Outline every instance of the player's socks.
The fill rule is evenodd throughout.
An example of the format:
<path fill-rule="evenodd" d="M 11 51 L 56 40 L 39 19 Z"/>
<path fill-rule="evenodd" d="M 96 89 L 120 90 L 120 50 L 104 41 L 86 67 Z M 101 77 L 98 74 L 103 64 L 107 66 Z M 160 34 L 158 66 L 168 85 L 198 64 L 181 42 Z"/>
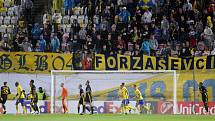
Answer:
<path fill-rule="evenodd" d="M 94 112 L 94 110 L 92 106 L 91 108 L 91 114 L 95 113 Z"/>
<path fill-rule="evenodd" d="M 90 112 L 90 108 L 89 107 L 85 107 L 85 109 L 89 112 Z"/>
<path fill-rule="evenodd" d="M 142 113 L 141 112 L 140 106 L 137 106 L 137 108 L 138 112 Z"/>
<path fill-rule="evenodd" d="M 78 107 L 78 115 L 80 111 L 80 107 Z"/>
<path fill-rule="evenodd" d="M 20 113 L 19 112 L 18 109 L 18 105 L 16 105 L 16 114 Z"/>
<path fill-rule="evenodd" d="M 27 112 L 27 111 L 25 107 L 26 106 L 22 106 L 23 112 L 25 115 Z"/>
<path fill-rule="evenodd" d="M 129 110 L 135 110 L 135 108 L 133 106 L 129 105 L 128 106 Z"/>
<path fill-rule="evenodd" d="M 85 105 L 83 105 L 83 113 L 85 113 L 85 109 L 86 109 Z"/>
<path fill-rule="evenodd" d="M 34 103 L 35 111 L 39 112 L 39 109 L 36 103 L 35 105 Z"/>
<path fill-rule="evenodd" d="M 5 105 L 3 103 L 2 105 L 4 112 L 6 109 Z"/>

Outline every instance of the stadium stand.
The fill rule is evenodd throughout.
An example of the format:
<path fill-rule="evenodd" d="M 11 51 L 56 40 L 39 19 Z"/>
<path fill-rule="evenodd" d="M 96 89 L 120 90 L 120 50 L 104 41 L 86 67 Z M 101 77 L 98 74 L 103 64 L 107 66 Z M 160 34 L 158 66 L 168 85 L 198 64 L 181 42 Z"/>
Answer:
<path fill-rule="evenodd" d="M 33 22 L 36 20 L 31 20 L 31 10 L 34 1 L 28 0 L 24 2 L 19 2 L 11 0 L 0 0 L 0 7 L 1 13 L 0 20 L 0 30 L 1 36 L 0 51 L 6 51 L 15 52 L 19 51 L 32 52 L 48 52 L 84 54 L 85 55 L 91 55 L 95 53 L 100 53 L 104 54 L 108 53 L 113 54 L 138 55 L 142 54 L 165 57 L 169 56 L 178 57 L 213 55 L 215 54 L 214 27 L 214 22 L 215 0 L 53 0 L 51 7 L 46 7 L 41 23 Z M 30 28 L 27 24 L 33 25 Z"/>

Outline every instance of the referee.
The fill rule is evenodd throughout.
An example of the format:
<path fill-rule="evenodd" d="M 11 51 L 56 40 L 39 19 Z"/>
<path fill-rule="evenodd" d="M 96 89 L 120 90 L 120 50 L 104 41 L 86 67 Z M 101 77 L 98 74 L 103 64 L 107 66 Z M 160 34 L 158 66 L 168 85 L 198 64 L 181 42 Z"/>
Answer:
<path fill-rule="evenodd" d="M 86 85 L 86 94 L 84 102 L 85 100 L 85 104 L 89 104 L 91 109 L 91 114 L 93 114 L 93 110 L 92 101 L 92 90 L 91 89 L 89 80 L 87 80 Z M 86 108 L 87 108 L 87 107 L 86 106 Z M 85 109 L 84 110 L 85 112 Z"/>
<path fill-rule="evenodd" d="M 205 86 L 204 87 L 202 82 L 200 82 L 199 85 L 199 90 L 202 96 L 202 101 L 203 101 L 206 112 L 208 113 L 208 96 L 207 92 L 208 92 Z"/>
<path fill-rule="evenodd" d="M 84 95 L 84 91 L 81 84 L 79 86 L 79 91 L 80 89 L 79 93 L 80 95 L 78 105 L 78 115 L 79 113 L 82 115 L 85 113 L 85 108 Z M 83 107 L 82 113 L 80 113 L 80 106 L 82 105 Z"/>
<path fill-rule="evenodd" d="M 4 84 L 1 88 L 1 93 L 0 102 L 2 105 L 4 112 L 3 110 L 3 114 L 6 114 L 6 109 L 5 104 L 7 100 L 8 95 L 11 94 L 10 89 L 7 85 L 7 82 L 2 83 Z"/>

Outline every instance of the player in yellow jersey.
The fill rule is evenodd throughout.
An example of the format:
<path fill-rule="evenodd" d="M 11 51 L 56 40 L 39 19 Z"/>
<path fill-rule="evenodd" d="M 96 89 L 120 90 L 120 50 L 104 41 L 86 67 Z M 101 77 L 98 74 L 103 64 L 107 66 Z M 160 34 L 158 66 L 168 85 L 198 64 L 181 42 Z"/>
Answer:
<path fill-rule="evenodd" d="M 23 110 L 23 114 L 26 114 L 27 110 L 26 112 L 26 108 L 24 103 L 25 99 L 25 95 L 23 90 L 21 86 L 17 81 L 15 84 L 15 85 L 17 89 L 16 100 L 17 98 L 16 105 L 16 113 L 19 114 L 18 105 L 20 102 Z"/>
<path fill-rule="evenodd" d="M 145 104 L 145 102 L 144 101 L 141 93 L 140 90 L 139 90 L 137 85 L 133 85 L 134 90 L 135 92 L 133 93 L 135 93 L 136 107 L 138 109 L 139 113 L 143 113 L 143 109 L 146 109 L 148 112 L 149 108 L 143 104 Z"/>
<path fill-rule="evenodd" d="M 123 114 L 127 114 L 128 111 L 131 112 L 131 110 L 135 110 L 135 108 L 130 105 L 129 104 L 129 93 L 126 87 L 125 88 L 125 83 L 122 83 L 120 86 L 120 92 L 121 94 L 120 95 L 122 99 L 122 103 L 121 106 L 122 112 Z"/>

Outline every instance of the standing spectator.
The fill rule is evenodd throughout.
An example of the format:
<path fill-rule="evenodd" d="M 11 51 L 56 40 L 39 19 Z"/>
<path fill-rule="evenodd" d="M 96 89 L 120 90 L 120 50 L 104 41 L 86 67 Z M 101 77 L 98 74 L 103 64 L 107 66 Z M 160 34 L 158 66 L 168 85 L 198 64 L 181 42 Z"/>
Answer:
<path fill-rule="evenodd" d="M 150 24 L 152 21 L 152 15 L 151 10 L 150 12 L 148 8 L 144 13 L 142 17 L 142 19 L 143 23 L 148 24 Z"/>
<path fill-rule="evenodd" d="M 45 52 L 46 48 L 46 41 L 41 34 L 40 39 L 39 41 L 38 39 L 39 48 L 39 52 Z"/>
<path fill-rule="evenodd" d="M 167 42 L 169 41 L 169 22 L 166 17 L 167 16 L 163 16 L 163 20 L 161 22 L 162 38 L 165 42 Z"/>
<path fill-rule="evenodd" d="M 36 46 L 37 40 L 39 40 L 40 39 L 41 31 L 40 27 L 38 23 L 35 23 L 34 26 L 31 31 L 33 41 L 32 39 L 33 48 L 34 47 Z"/>
<path fill-rule="evenodd" d="M 71 27 L 73 34 L 74 35 L 79 33 L 80 29 L 80 25 L 77 20 L 78 19 L 75 19 L 72 24 Z"/>
<path fill-rule="evenodd" d="M 31 23 L 32 21 L 31 11 L 33 7 L 33 2 L 30 0 L 25 0 L 25 4 L 24 2 L 25 8 L 25 13 L 26 19 L 28 23 Z"/>
<path fill-rule="evenodd" d="M 60 42 L 56 34 L 55 33 L 51 39 L 51 51 L 54 52 L 59 52 L 60 44 Z"/>
<path fill-rule="evenodd" d="M 119 15 L 121 22 L 126 23 L 128 23 L 130 20 L 131 15 L 129 11 L 128 11 L 126 7 L 123 7 L 123 8 Z"/>
<path fill-rule="evenodd" d="M 64 0 L 65 16 L 66 15 L 70 15 L 71 13 L 70 12 L 72 8 L 73 8 L 75 4 L 75 0 Z"/>
<path fill-rule="evenodd" d="M 146 55 L 150 56 L 150 46 L 149 39 L 145 38 L 144 38 L 142 43 L 141 46 L 140 51 L 143 52 L 144 55 Z"/>
<path fill-rule="evenodd" d="M 204 34 L 203 32 L 204 36 L 204 42 L 208 49 L 211 49 L 211 44 L 213 40 L 213 33 L 212 29 L 208 26 L 206 26 L 204 30 Z"/>
<path fill-rule="evenodd" d="M 51 39 L 50 36 L 51 38 L 52 26 L 49 20 L 45 22 L 44 25 L 43 33 L 43 37 L 46 41 L 48 46 L 50 43 L 51 43 Z M 48 47 L 48 48 L 49 48 L 50 47 Z"/>
<path fill-rule="evenodd" d="M 191 52 L 190 48 L 189 47 L 189 42 L 184 43 L 182 44 L 182 48 L 181 48 L 179 57 L 190 57 L 192 55 Z"/>
<path fill-rule="evenodd" d="M 150 46 L 151 51 L 150 49 L 151 52 L 150 52 L 152 56 L 156 56 L 156 52 L 158 48 L 158 42 L 155 38 L 154 35 L 151 35 L 150 42 L 149 40 Z"/>
<path fill-rule="evenodd" d="M 69 34 L 68 35 L 67 33 L 63 35 L 63 37 L 61 45 L 61 50 L 63 53 L 68 52 L 68 46 Z"/>
<path fill-rule="evenodd" d="M 25 52 L 32 52 L 32 44 L 29 42 L 28 37 L 25 37 L 24 41 L 20 44 L 19 45 L 19 46 L 21 49 L 22 50 Z"/>

